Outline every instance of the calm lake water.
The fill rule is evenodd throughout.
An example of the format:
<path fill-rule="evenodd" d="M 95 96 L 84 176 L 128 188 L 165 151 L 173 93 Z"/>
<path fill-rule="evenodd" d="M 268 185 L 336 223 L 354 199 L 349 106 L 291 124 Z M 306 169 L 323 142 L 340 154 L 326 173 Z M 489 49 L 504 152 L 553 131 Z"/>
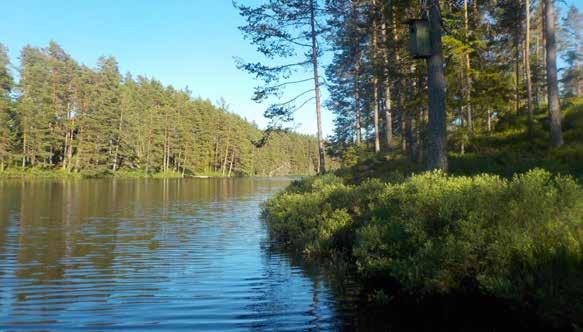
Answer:
<path fill-rule="evenodd" d="M 9 180 L 0 182 L 0 330 L 210 330 L 214 331 L 243 330 L 333 330 L 350 327 L 343 317 L 350 316 L 350 304 L 337 300 L 321 271 L 314 267 L 293 264 L 288 257 L 271 249 L 265 226 L 259 219 L 260 203 L 289 183 L 289 179 L 246 179 L 128 180 L 113 180 L 25 181 Z"/>

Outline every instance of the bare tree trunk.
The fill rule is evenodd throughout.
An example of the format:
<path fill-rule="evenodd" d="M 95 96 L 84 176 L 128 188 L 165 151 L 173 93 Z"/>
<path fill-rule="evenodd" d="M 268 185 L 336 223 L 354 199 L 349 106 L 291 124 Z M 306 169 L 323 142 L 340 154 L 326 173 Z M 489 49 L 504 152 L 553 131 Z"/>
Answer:
<path fill-rule="evenodd" d="M 406 111 L 405 116 L 406 130 L 405 134 L 406 142 L 407 157 L 410 161 L 414 161 L 415 152 L 416 144 L 414 136 L 413 127 L 413 117 L 411 113 Z"/>
<path fill-rule="evenodd" d="M 118 167 L 119 149 L 121 138 L 121 134 L 123 127 L 122 128 L 123 120 L 123 107 L 121 107 L 118 127 L 117 140 L 114 155 L 114 161 L 112 169 L 114 173 L 115 173 Z"/>
<path fill-rule="evenodd" d="M 385 45 L 385 51 L 383 52 L 384 62 L 384 69 L 385 106 L 385 135 L 387 150 L 390 150 L 392 143 L 393 137 L 392 118 L 391 87 L 389 54 L 389 46 L 388 48 L 389 40 L 388 29 L 386 21 L 392 19 L 391 14 L 383 20 L 382 29 L 383 41 Z"/>
<path fill-rule="evenodd" d="M 397 80 L 394 89 L 393 93 L 395 96 L 395 104 L 392 110 L 392 115 L 396 115 L 395 111 L 400 112 L 400 121 L 399 121 L 401 128 L 401 150 L 403 154 L 406 152 L 406 142 L 404 138 L 405 132 L 405 126 L 403 116 L 404 110 L 402 106 L 404 105 L 403 98 L 403 91 L 400 78 L 400 67 L 398 66 L 401 62 L 401 60 L 398 47 L 399 35 L 397 27 L 397 23 L 396 12 L 393 10 L 391 10 L 391 14 L 393 37 L 392 35 L 393 45 L 393 60 L 395 65 L 395 69 L 393 74 Z"/>
<path fill-rule="evenodd" d="M 405 117 L 405 135 L 407 158 L 411 161 L 415 161 L 414 156 L 416 148 L 416 145 L 414 133 L 415 130 L 414 125 L 414 113 L 413 115 L 414 108 L 410 108 L 404 113 Z M 415 94 L 419 92 L 419 87 L 415 78 L 417 74 L 417 67 L 414 62 L 410 67 L 410 70 L 407 76 L 406 82 L 407 84 L 407 96 L 410 103 L 415 99 Z"/>
<path fill-rule="evenodd" d="M 360 85 L 361 56 L 359 47 L 360 46 L 357 38 L 354 46 L 355 55 L 354 64 L 355 62 L 354 83 L 355 114 L 356 121 L 355 125 L 356 135 L 356 141 L 357 145 L 360 145 L 362 141 L 361 122 L 361 108 Z M 357 7 L 356 1 L 352 1 L 352 20 L 356 30 L 358 26 Z"/>
<path fill-rule="evenodd" d="M 545 11 L 546 23 L 545 32 L 547 43 L 546 43 L 547 65 L 547 83 L 548 107 L 550 126 L 551 147 L 558 148 L 564 144 L 562 133 L 558 85 L 557 73 L 556 54 L 555 22 L 553 2 L 552 0 L 544 0 L 545 6 Z"/>
<path fill-rule="evenodd" d="M 447 135 L 445 105 L 445 82 L 441 36 L 441 16 L 438 0 L 430 0 L 429 21 L 430 38 L 433 51 L 427 62 L 428 62 L 429 118 L 428 128 L 427 161 L 427 167 L 429 170 L 436 169 L 447 171 L 448 166 L 447 151 Z"/>
<path fill-rule="evenodd" d="M 316 9 L 314 0 L 310 0 L 310 22 L 311 28 L 312 50 L 312 57 L 314 80 L 315 95 L 317 122 L 318 147 L 319 153 L 319 166 L 318 173 L 323 174 L 325 171 L 325 153 L 323 137 L 321 113 L 321 105 L 320 86 L 318 70 L 318 49 L 316 37 L 316 30 L 315 13 Z"/>
<path fill-rule="evenodd" d="M 183 160 L 181 165 L 182 167 L 181 177 L 183 177 L 184 179 L 185 174 L 185 170 L 187 158 L 187 150 L 186 145 L 185 143 L 184 150 L 184 155 Z"/>
<path fill-rule="evenodd" d="M 529 136 L 532 136 L 533 128 L 534 125 L 533 120 L 532 95 L 532 88 L 530 66 L 530 0 L 525 0 L 525 11 L 526 29 L 524 53 L 525 61 L 525 72 L 527 95 L 527 100 L 528 122 L 528 130 Z"/>
<path fill-rule="evenodd" d="M 232 172 L 235 158 L 235 151 L 233 148 L 232 155 L 232 156 L 230 164 L 228 173 L 228 177 L 231 177 Z"/>
<path fill-rule="evenodd" d="M 406 119 L 406 114 L 405 110 L 401 110 L 400 116 L 401 142 L 401 153 L 404 155 L 408 154 L 407 153 L 407 146 L 406 135 L 407 127 L 405 117 Z"/>
<path fill-rule="evenodd" d="M 541 106 L 541 99 L 542 91 L 541 81 L 539 77 L 538 73 L 543 65 L 541 65 L 543 57 L 542 55 L 544 46 L 543 36 L 544 32 L 543 21 L 544 21 L 540 15 L 539 17 L 537 12 L 535 17 L 537 17 L 540 21 L 535 23 L 535 26 L 537 26 L 537 35 L 535 49 L 535 55 L 536 57 L 535 62 L 537 65 L 537 79 L 535 82 L 535 96 L 536 110 L 540 112 Z M 540 4 L 539 8 L 543 6 Z"/>
<path fill-rule="evenodd" d="M 467 103 L 466 106 L 466 111 L 468 132 L 471 134 L 473 131 L 472 108 L 471 97 L 472 82 L 471 73 L 471 69 L 470 56 L 469 52 L 465 52 L 464 57 L 465 62 L 465 66 L 466 94 Z M 464 0 L 464 23 L 465 37 L 467 41 L 469 34 L 468 6 L 468 0 Z"/>
<path fill-rule="evenodd" d="M 222 170 L 222 175 L 225 176 L 227 162 L 228 158 L 229 146 L 229 141 L 227 141 L 226 150 L 225 149 L 225 154 L 221 168 Z"/>
<path fill-rule="evenodd" d="M 361 123 L 361 109 L 360 90 L 360 86 L 359 82 L 360 78 L 358 73 L 359 69 L 356 69 L 357 73 L 355 77 L 355 91 L 354 91 L 356 119 L 356 142 L 359 146 L 360 145 L 362 140 Z"/>
<path fill-rule="evenodd" d="M 489 134 L 492 130 L 491 111 L 488 105 L 487 114 L 487 128 Z"/>
<path fill-rule="evenodd" d="M 380 138 L 379 123 L 379 119 L 378 84 L 378 78 L 374 77 L 376 78 L 373 78 L 373 104 L 374 102 L 373 111 L 373 117 L 375 137 L 374 140 L 374 146 L 375 152 L 380 152 Z"/>
<path fill-rule="evenodd" d="M 379 81 L 377 72 L 373 68 L 373 111 L 374 137 L 374 147 L 376 153 L 380 152 L 379 108 Z M 376 0 L 372 0 L 371 5 L 372 3 L 371 17 L 372 15 L 372 29 L 371 33 L 372 43 L 372 59 L 373 67 L 377 66 L 378 45 L 377 34 L 377 11 Z"/>
<path fill-rule="evenodd" d="M 23 141 L 23 151 L 22 164 L 22 168 L 25 168 L 26 166 L 26 159 L 28 151 L 27 144 L 28 144 L 27 140 L 28 134 L 27 136 L 28 130 L 27 125 L 25 120 L 24 124 Z"/>
<path fill-rule="evenodd" d="M 519 45 L 518 37 L 516 37 L 515 44 L 515 87 L 515 112 L 518 116 L 520 113 L 520 66 L 519 62 L 520 53 L 519 49 L 520 49 Z"/>

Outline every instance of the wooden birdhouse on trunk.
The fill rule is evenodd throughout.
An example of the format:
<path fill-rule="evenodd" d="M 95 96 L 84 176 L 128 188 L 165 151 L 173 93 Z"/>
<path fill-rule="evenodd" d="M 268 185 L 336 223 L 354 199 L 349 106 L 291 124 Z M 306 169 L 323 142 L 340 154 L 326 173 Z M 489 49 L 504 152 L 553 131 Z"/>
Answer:
<path fill-rule="evenodd" d="M 429 58 L 432 54 L 432 49 L 430 40 L 429 29 L 429 24 L 428 20 L 422 19 L 412 19 L 407 21 L 409 28 L 409 51 L 412 57 L 416 59 Z"/>

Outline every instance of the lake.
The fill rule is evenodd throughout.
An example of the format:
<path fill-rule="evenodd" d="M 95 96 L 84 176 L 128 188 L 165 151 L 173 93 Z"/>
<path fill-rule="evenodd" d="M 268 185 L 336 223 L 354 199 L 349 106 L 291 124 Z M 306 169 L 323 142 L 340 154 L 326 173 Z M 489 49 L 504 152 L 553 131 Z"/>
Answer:
<path fill-rule="evenodd" d="M 239 178 L 235 179 L 120 180 L 116 179 L 66 180 L 0 180 L 0 330 L 206 330 L 213 331 L 246 330 L 333 330 L 350 327 L 342 316 L 350 316 L 350 305 L 337 299 L 318 267 L 295 263 L 287 256 L 271 249 L 265 224 L 259 218 L 261 202 L 288 184 L 290 179 Z"/>

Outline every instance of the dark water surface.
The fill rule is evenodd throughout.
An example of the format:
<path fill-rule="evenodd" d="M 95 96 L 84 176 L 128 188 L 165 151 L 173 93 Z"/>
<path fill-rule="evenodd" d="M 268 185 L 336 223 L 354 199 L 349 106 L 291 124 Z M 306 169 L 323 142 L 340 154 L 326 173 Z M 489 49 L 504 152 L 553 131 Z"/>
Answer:
<path fill-rule="evenodd" d="M 288 184 L 289 179 L 195 179 L 173 180 L 98 180 L 41 181 L 0 180 L 0 330 L 215 330 L 336 330 L 346 326 L 342 316 L 350 316 L 349 305 L 340 305 L 322 274 L 316 267 L 292 265 L 289 258 L 270 249 L 265 225 L 259 220 L 260 203 Z"/>

